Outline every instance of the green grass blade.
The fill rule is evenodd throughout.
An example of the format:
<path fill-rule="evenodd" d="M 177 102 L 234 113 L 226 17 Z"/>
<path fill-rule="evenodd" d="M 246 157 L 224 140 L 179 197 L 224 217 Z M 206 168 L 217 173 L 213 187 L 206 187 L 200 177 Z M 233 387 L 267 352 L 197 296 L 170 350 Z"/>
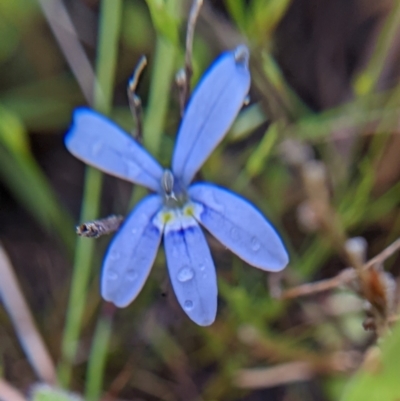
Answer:
<path fill-rule="evenodd" d="M 65 327 L 62 343 L 62 359 L 59 369 L 59 380 L 63 386 L 68 387 L 71 381 L 73 360 L 76 354 L 84 309 L 87 289 L 95 245 L 91 239 L 79 238 L 77 242 L 75 261 Z M 98 45 L 98 53 L 96 69 L 96 78 L 94 107 L 104 113 L 109 115 L 111 108 L 116 62 L 122 7 L 122 0 L 103 0 L 101 4 L 101 10 Z M 88 221 L 98 216 L 102 183 L 102 176 L 100 172 L 89 167 L 86 172 L 84 190 L 84 197 L 81 214 L 81 221 Z"/>

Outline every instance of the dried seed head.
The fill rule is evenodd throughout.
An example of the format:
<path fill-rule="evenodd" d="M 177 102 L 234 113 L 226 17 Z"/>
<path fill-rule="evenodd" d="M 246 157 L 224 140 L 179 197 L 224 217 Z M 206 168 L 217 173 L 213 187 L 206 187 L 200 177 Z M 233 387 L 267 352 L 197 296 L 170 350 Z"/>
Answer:
<path fill-rule="evenodd" d="M 351 258 L 356 260 L 358 264 L 362 265 L 366 263 L 367 257 L 367 250 L 368 244 L 364 237 L 354 237 L 347 240 L 346 239 L 345 246 L 346 251 L 351 257 Z"/>
<path fill-rule="evenodd" d="M 369 303 L 369 316 L 375 319 L 375 326 L 378 326 L 382 321 L 385 322 L 394 311 L 395 307 L 396 287 L 396 283 L 392 275 L 383 270 L 382 266 L 375 266 L 363 273 L 361 285 L 361 293 Z"/>
<path fill-rule="evenodd" d="M 308 200 L 303 202 L 298 206 L 296 211 L 298 223 L 305 232 L 315 232 L 320 228 L 320 224 L 317 216 L 312 206 Z"/>
<path fill-rule="evenodd" d="M 186 81 L 187 79 L 185 70 L 183 68 L 179 70 L 178 71 L 175 76 L 175 80 L 178 86 L 178 87 L 182 87 L 186 85 Z"/>
<path fill-rule="evenodd" d="M 290 165 L 294 166 L 298 166 L 303 164 L 310 160 L 313 160 L 315 156 L 312 147 L 306 144 L 296 140 L 292 139 L 285 139 L 279 146 L 280 153 L 285 162 Z"/>
<path fill-rule="evenodd" d="M 236 62 L 242 64 L 247 67 L 248 66 L 249 58 L 249 52 L 248 48 L 244 45 L 239 45 L 235 50 L 234 56 Z"/>

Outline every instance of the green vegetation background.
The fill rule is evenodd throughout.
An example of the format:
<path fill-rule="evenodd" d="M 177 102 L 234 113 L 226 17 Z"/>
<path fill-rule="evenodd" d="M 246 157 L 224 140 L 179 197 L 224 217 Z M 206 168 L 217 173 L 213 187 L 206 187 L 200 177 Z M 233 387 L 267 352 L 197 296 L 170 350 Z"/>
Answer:
<path fill-rule="evenodd" d="M 302 175 L 302 151 L 321 161 L 326 169 L 330 208 L 338 232 L 345 237 L 364 236 L 368 243 L 368 258 L 375 255 L 399 237 L 400 168 L 398 130 L 400 95 L 398 60 L 400 7 L 395 1 L 372 1 L 250 0 L 205 1 L 195 32 L 192 87 L 218 52 L 244 42 L 250 47 L 252 79 L 251 104 L 243 110 L 227 137 L 202 168 L 202 178 L 237 191 L 253 201 L 277 227 L 290 251 L 291 263 L 282 276 L 271 276 L 250 267 L 210 239 L 218 273 L 220 300 L 217 322 L 209 328 L 197 327 L 187 319 L 177 305 L 168 282 L 163 252 L 159 253 L 150 278 L 138 299 L 128 308 L 119 311 L 101 301 L 98 288 L 101 262 L 109 237 L 95 240 L 75 238 L 75 224 L 114 213 L 126 214 L 144 192 L 84 166 L 63 149 L 63 138 L 75 106 L 88 104 L 111 117 L 131 133 L 135 128 L 126 97 L 126 83 L 141 54 L 145 54 L 149 62 L 138 89 L 144 106 L 144 145 L 168 167 L 180 114 L 174 76 L 184 63 L 184 38 L 190 2 L 182 0 L 71 0 L 58 10 L 59 1 L 12 0 L 0 2 L 0 239 L 9 256 L 25 297 L 57 368 L 59 387 L 82 394 L 86 400 L 110 399 L 149 400 L 288 400 L 399 401 L 400 333 L 398 326 L 381 338 L 363 329 L 363 301 L 352 288 L 338 288 L 331 292 L 285 301 L 276 296 L 279 289 L 334 276 L 348 265 L 331 231 L 313 225 L 313 215 L 305 214 L 311 198 Z M 21 347 L 24 335 L 15 331 L 7 309 L 0 306 L 0 377 L 26 395 L 40 379 L 33 369 L 29 352 Z M 38 401 L 69 398 L 69 394 L 49 395 L 46 387 L 33 396 Z M 373 368 L 362 360 L 374 351 L 376 343 L 381 347 Z M 384 266 L 396 276 L 399 270 L 393 257 Z M 63 49 L 53 35 L 57 31 L 68 46 Z M 62 17 L 65 9 L 73 22 L 72 29 Z"/>

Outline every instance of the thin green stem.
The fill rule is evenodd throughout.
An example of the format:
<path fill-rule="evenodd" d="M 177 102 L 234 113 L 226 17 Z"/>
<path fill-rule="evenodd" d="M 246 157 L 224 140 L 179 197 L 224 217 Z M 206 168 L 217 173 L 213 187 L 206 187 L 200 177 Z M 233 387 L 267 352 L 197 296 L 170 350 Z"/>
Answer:
<path fill-rule="evenodd" d="M 144 144 L 147 149 L 156 156 L 159 151 L 168 105 L 170 94 L 170 89 L 173 78 L 176 54 L 176 50 L 172 43 L 160 36 L 157 37 L 156 50 L 153 67 L 149 101 L 145 114 L 144 127 Z"/>
<path fill-rule="evenodd" d="M 87 377 L 85 395 L 85 401 L 95 401 L 100 399 L 101 391 L 102 387 L 107 354 L 108 349 L 108 345 L 112 330 L 112 318 L 109 316 L 101 316 L 98 321 L 96 327 L 87 370 Z"/>
<path fill-rule="evenodd" d="M 78 347 L 79 335 L 81 328 L 87 289 L 95 244 L 94 240 L 83 238 L 78 238 L 76 249 L 74 267 L 71 284 L 71 288 L 68 305 L 64 332 L 62 342 L 62 359 L 59 366 L 58 373 L 60 384 L 64 387 L 68 387 L 71 381 L 73 361 Z M 92 220 L 98 215 L 99 207 L 99 194 L 101 193 L 102 177 L 99 172 L 91 168 L 87 168 L 85 176 L 84 197 L 81 214 L 82 221 Z"/>
<path fill-rule="evenodd" d="M 65 328 L 62 343 L 62 358 L 58 372 L 60 384 L 67 388 L 70 384 L 72 373 L 72 366 L 77 350 L 87 292 L 88 284 L 94 251 L 95 243 L 89 239 L 79 238 L 77 242 L 73 275 L 72 274 L 71 290 L 67 312 Z M 94 93 L 94 108 L 108 115 L 111 109 L 117 52 L 117 46 L 119 35 L 122 5 L 122 0 L 102 0 L 98 44 L 98 52 L 96 70 L 96 81 Z M 92 220 L 98 216 L 102 183 L 102 174 L 95 169 L 87 168 L 85 176 L 84 193 L 81 214 L 81 221 Z"/>
<path fill-rule="evenodd" d="M 154 156 L 158 155 L 160 149 L 162 136 L 170 97 L 170 91 L 175 72 L 175 63 L 177 55 L 177 50 L 173 43 L 168 41 L 161 33 L 157 33 L 156 47 L 152 72 L 149 99 L 144 117 L 143 130 L 143 139 L 144 145 Z M 147 193 L 144 189 L 135 187 L 130 202 L 130 207 L 132 207 Z M 171 0 L 166 4 L 170 12 L 176 15 L 181 5 L 181 0 Z"/>
<path fill-rule="evenodd" d="M 354 85 L 357 95 L 365 95 L 373 92 L 375 89 L 386 63 L 389 52 L 394 43 L 394 39 L 398 31 L 398 27 L 400 23 L 400 2 L 393 2 L 393 8 L 388 15 L 386 20 L 377 39 L 376 47 L 367 66 L 356 78 Z"/>
<path fill-rule="evenodd" d="M 162 135 L 168 108 L 168 104 L 170 97 L 171 90 L 171 85 L 173 81 L 175 72 L 175 63 L 177 54 L 177 50 L 173 43 L 169 41 L 159 33 L 157 34 L 156 49 L 152 72 L 150 93 L 144 121 L 144 145 L 153 155 L 157 156 L 160 148 Z M 171 12 L 178 12 L 182 0 L 171 0 L 167 3 Z"/>

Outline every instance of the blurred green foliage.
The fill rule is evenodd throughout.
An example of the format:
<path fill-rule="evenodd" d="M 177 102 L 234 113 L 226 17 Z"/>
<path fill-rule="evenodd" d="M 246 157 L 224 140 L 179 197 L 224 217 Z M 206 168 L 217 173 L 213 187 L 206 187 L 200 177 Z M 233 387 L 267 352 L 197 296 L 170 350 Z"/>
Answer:
<path fill-rule="evenodd" d="M 79 401 L 82 399 L 78 395 L 74 394 L 68 393 L 59 389 L 57 389 L 44 385 L 34 387 L 32 394 L 32 401 Z"/>
<path fill-rule="evenodd" d="M 375 340 L 360 329 L 364 314 L 361 306 L 333 305 L 335 298 L 346 299 L 343 292 L 285 301 L 274 298 L 275 279 L 249 267 L 212 241 L 218 273 L 221 303 L 217 322 L 209 328 L 198 328 L 181 316 L 166 283 L 164 255 L 159 253 L 151 278 L 134 304 L 125 310 L 112 313 L 99 303 L 98 282 L 105 241 L 75 240 L 74 223 L 94 218 L 110 208 L 102 203 L 102 194 L 113 193 L 112 207 L 136 203 L 145 193 L 139 189 L 124 191 L 114 181 L 103 186 L 101 173 L 88 169 L 85 174 L 81 216 L 72 218 L 65 205 L 69 189 L 77 197 L 82 196 L 78 183 L 61 192 L 41 165 L 43 154 L 31 146 L 47 136 L 56 137 L 60 148 L 74 107 L 86 102 L 62 52 L 50 31 L 38 3 L 27 0 L 0 1 L 0 38 L 0 70 L 0 179 L 6 193 L 36 220 L 38 227 L 58 240 L 61 255 L 71 267 L 67 280 L 60 272 L 65 289 L 55 298 L 40 299 L 44 307 L 33 310 L 59 368 L 60 384 L 85 394 L 87 400 L 97 400 L 103 392 L 128 400 L 140 395 L 147 399 L 177 400 L 181 398 L 210 400 L 257 399 L 257 388 L 238 386 L 234 378 L 245 368 L 273 367 L 283 363 L 306 362 L 313 373 L 310 378 L 279 383 L 290 400 L 395 401 L 400 398 L 397 361 L 400 354 L 399 326 L 378 343 L 382 353 L 376 357 L 374 370 L 360 359 Z M 370 243 L 369 256 L 373 256 L 400 235 L 399 213 L 400 185 L 397 177 L 388 181 L 380 168 L 387 162 L 389 171 L 397 168 L 395 160 L 386 158 L 392 134 L 398 131 L 399 91 L 398 77 L 384 90 L 377 90 L 397 32 L 400 7 L 396 3 L 384 22 L 369 63 L 347 78 L 355 93 L 328 110 L 310 106 L 288 79 L 276 55 L 275 42 L 282 19 L 287 18 L 293 2 L 286 0 L 227 0 L 213 8 L 207 1 L 196 31 L 193 57 L 194 81 L 233 37 L 251 48 L 252 103 L 242 111 L 227 137 L 202 168 L 202 177 L 235 190 L 252 200 L 271 220 L 281 234 L 291 254 L 291 263 L 282 280 L 289 287 L 319 278 L 332 277 L 348 264 L 327 232 L 308 230 L 301 225 L 299 207 L 306 199 L 299 161 L 287 160 L 294 155 L 284 146 L 289 143 L 311 150 L 326 166 L 331 206 L 339 228 L 350 236 L 365 235 Z M 122 1 L 118 0 L 65 2 L 76 28 L 69 40 L 80 39 L 96 72 L 93 106 L 112 117 L 128 131 L 135 130 L 125 97 L 125 85 L 140 55 L 146 53 L 149 63 L 138 90 L 144 105 L 144 145 L 167 166 L 180 116 L 173 76 L 183 65 L 185 23 L 189 2 L 174 0 Z M 21 359 L 20 350 L 4 313 L 0 313 L 0 340 L 2 353 Z M 68 169 L 75 162 L 65 153 L 65 174 L 72 183 L 80 182 L 75 169 Z M 67 395 L 52 395 L 36 392 L 34 401 L 69 399 Z M 5 377 L 18 386 L 22 380 L 19 372 L 1 369 Z M 283 400 L 272 391 L 266 390 L 266 399 Z M 355 362 L 348 367 L 343 361 L 356 353 Z M 29 254 L 26 263 L 18 269 L 28 271 Z M 7 364 L 7 358 L 1 358 L 0 367 Z M 265 388 L 273 387 L 265 378 Z M 166 287 L 167 298 L 160 297 Z M 340 140 L 349 141 L 340 148 Z M 28 274 L 45 275 L 40 271 Z"/>
<path fill-rule="evenodd" d="M 400 327 L 398 324 L 393 333 L 382 343 L 380 348 L 376 347 L 371 349 L 362 367 L 357 373 L 349 382 L 344 390 L 344 395 L 339 399 L 342 401 L 362 401 L 397 400 L 400 396 L 400 383 L 398 377 L 398 358 L 400 354 Z"/>

